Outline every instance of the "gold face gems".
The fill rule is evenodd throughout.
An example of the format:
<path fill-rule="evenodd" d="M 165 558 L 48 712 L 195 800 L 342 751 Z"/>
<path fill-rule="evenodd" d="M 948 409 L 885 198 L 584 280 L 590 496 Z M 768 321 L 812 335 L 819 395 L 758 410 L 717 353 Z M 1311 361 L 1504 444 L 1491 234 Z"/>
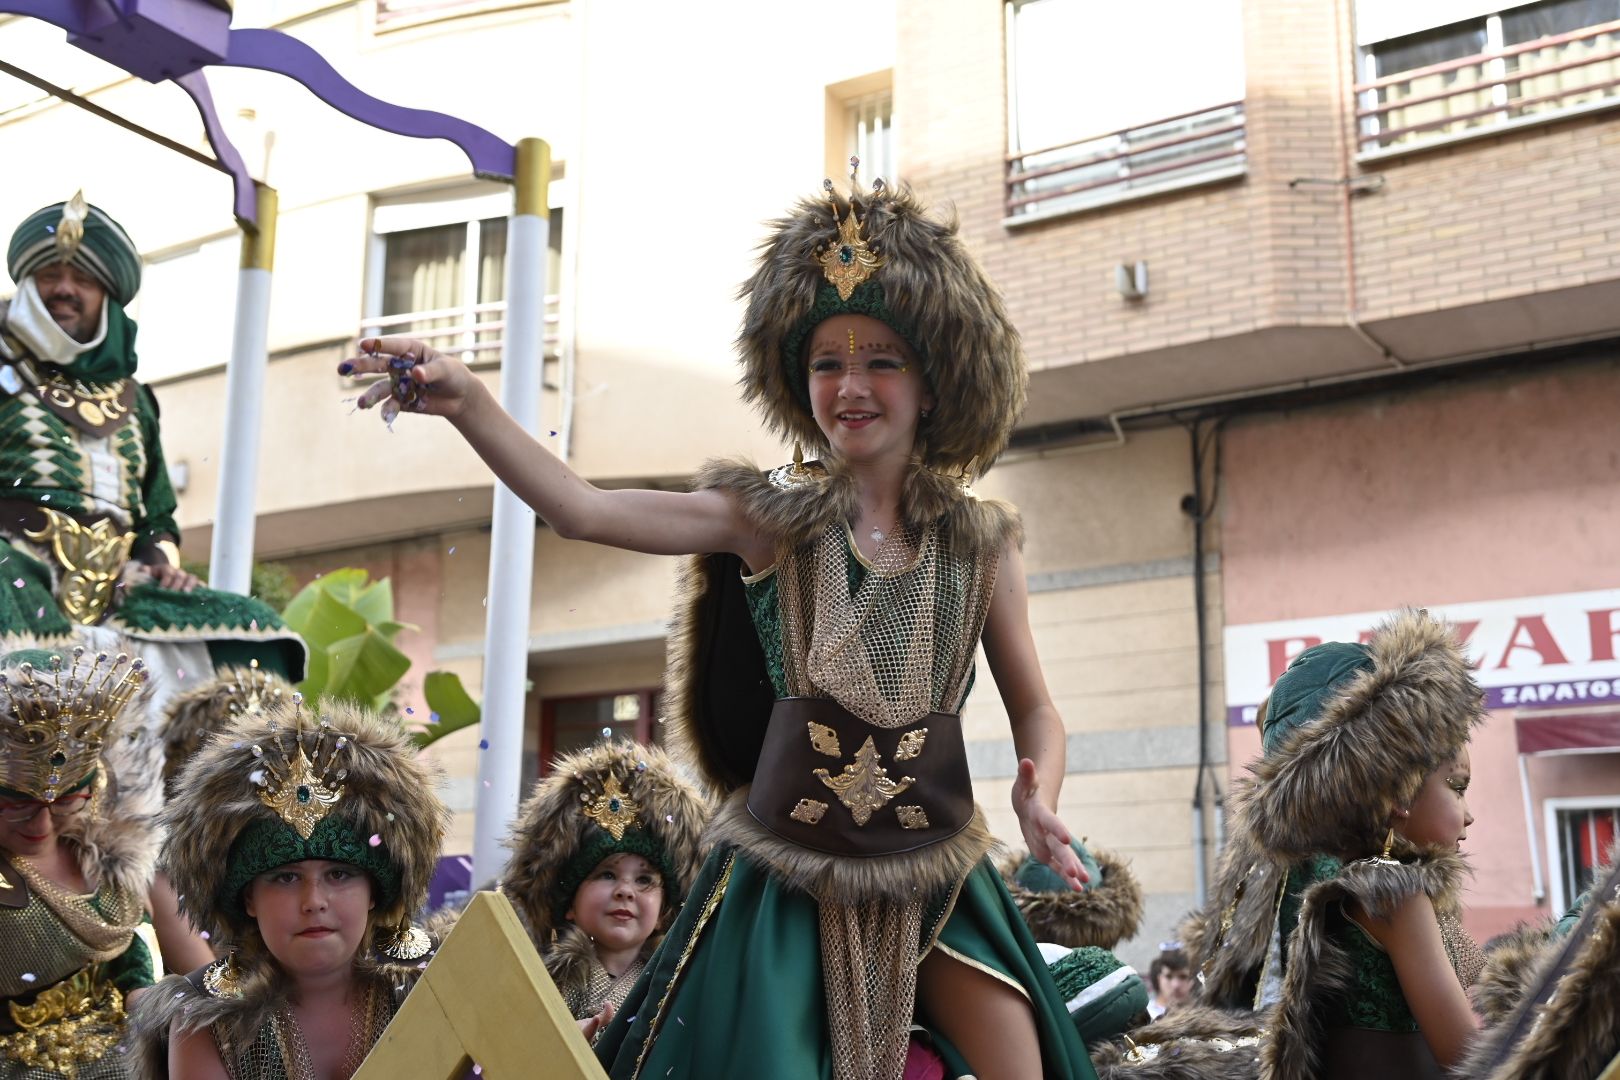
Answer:
<path fill-rule="evenodd" d="M 583 813 L 607 831 L 616 842 L 621 840 L 626 829 L 637 824 L 638 805 L 623 791 L 617 776 L 610 774 L 603 787 L 603 791 L 593 799 L 589 799 Z"/>
<path fill-rule="evenodd" d="M 848 348 L 850 355 L 854 355 L 856 351 L 856 335 L 853 329 L 848 329 Z"/>

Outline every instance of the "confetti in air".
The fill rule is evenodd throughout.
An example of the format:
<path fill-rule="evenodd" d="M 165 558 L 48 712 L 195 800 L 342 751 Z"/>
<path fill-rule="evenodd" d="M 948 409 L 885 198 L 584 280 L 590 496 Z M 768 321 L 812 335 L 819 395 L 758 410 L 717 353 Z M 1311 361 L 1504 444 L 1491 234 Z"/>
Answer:
<path fill-rule="evenodd" d="M 23 973 L 21 976 L 22 981 L 32 984 L 36 979 L 36 975 L 32 973 Z"/>
<path fill-rule="evenodd" d="M 377 847 L 381 845 L 382 841 L 380 835 L 373 833 L 368 839 L 368 844 L 372 847 Z"/>
<path fill-rule="evenodd" d="M 14 587 L 21 589 L 25 586 L 25 581 L 21 578 L 16 578 L 13 583 Z"/>
<path fill-rule="evenodd" d="M 487 750 L 489 747 L 489 741 L 486 739 L 481 739 L 479 742 L 479 748 L 482 750 Z"/>

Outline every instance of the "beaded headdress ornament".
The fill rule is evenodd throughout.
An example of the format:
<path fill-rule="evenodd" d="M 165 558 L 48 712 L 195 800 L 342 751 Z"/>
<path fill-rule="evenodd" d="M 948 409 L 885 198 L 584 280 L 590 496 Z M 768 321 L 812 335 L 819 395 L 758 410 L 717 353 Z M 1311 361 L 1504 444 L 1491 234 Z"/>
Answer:
<path fill-rule="evenodd" d="M 316 827 L 341 800 L 348 769 L 337 766 L 337 759 L 348 747 L 348 736 L 333 733 L 330 722 L 323 718 L 316 729 L 312 750 L 306 754 L 304 742 L 302 695 L 295 693 L 292 697 L 299 723 L 291 733 L 296 752 L 290 757 L 278 738 L 272 742 L 270 753 L 257 743 L 251 749 L 256 765 L 249 778 L 259 788 L 258 799 L 307 842 Z"/>
<path fill-rule="evenodd" d="M 50 656 L 48 673 L 25 661 L 14 672 L 0 673 L 5 699 L 0 705 L 0 785 L 49 803 L 80 785 L 95 769 L 111 727 L 147 677 L 142 661 L 119 653 L 115 658 L 101 652 L 88 661 L 83 646 L 73 648 L 71 663 L 64 672 L 62 656 Z"/>

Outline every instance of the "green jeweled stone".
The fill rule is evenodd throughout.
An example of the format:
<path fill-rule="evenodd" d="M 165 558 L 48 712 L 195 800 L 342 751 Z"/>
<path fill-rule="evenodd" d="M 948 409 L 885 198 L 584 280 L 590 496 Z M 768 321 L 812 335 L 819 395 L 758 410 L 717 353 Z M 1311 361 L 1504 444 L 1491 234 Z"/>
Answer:
<path fill-rule="evenodd" d="M 60 750 L 51 756 L 50 761 L 51 765 L 59 767 L 66 763 L 66 756 Z"/>
<path fill-rule="evenodd" d="M 308 785 L 299 785 L 296 790 L 296 799 L 301 804 L 306 804 L 310 802 L 312 798 L 311 790 Z"/>
<path fill-rule="evenodd" d="M 845 265 L 851 265 L 855 260 L 855 250 L 849 245 L 843 245 L 839 248 L 838 255 L 839 261 Z"/>

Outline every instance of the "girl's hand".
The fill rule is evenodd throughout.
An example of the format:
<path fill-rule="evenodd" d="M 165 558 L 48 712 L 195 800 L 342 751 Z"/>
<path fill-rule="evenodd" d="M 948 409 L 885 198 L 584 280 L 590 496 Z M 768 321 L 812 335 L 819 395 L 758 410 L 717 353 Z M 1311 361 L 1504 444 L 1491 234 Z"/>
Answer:
<path fill-rule="evenodd" d="M 606 1028 L 613 1018 L 616 1011 L 612 1001 L 605 1001 L 598 1013 L 594 1016 L 576 1021 L 587 1042 L 594 1043 L 597 1036 Z"/>
<path fill-rule="evenodd" d="M 463 414 L 476 394 L 485 392 L 481 383 L 460 360 L 437 351 L 419 340 L 401 337 L 360 340 L 361 354 L 338 365 L 339 375 L 358 376 L 380 373 L 389 377 L 370 384 L 357 400 L 357 407 L 365 409 L 382 402 L 382 418 L 389 423 L 402 411 L 418 412 L 454 419 Z"/>
<path fill-rule="evenodd" d="M 1020 760 L 1011 798 L 1029 852 L 1058 874 L 1076 891 L 1082 891 L 1089 876 L 1070 845 L 1072 836 L 1060 818 L 1039 799 L 1039 783 L 1034 762 L 1026 757 Z"/>

